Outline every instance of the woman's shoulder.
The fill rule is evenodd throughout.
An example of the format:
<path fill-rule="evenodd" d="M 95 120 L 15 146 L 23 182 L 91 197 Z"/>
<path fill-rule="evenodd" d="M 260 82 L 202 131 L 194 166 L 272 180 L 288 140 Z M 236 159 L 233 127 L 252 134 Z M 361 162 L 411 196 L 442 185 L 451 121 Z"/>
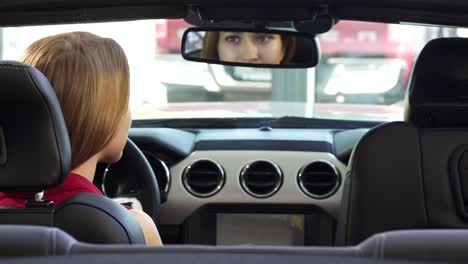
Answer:
<path fill-rule="evenodd" d="M 69 173 L 61 187 L 62 187 L 62 190 L 74 190 L 82 192 L 85 191 L 98 194 L 103 195 L 102 191 L 98 188 L 89 180 L 83 176 L 80 175 L 75 173 Z"/>
<path fill-rule="evenodd" d="M 129 212 L 134 216 L 138 223 L 139 223 L 144 235 L 146 245 L 155 246 L 161 245 L 163 244 L 157 228 L 152 218 L 145 213 L 145 212 L 135 209 L 130 209 Z"/>
<path fill-rule="evenodd" d="M 72 197 L 80 193 L 93 193 L 99 195 L 103 195 L 103 193 L 90 181 L 86 178 L 78 174 L 73 173 L 69 173 L 63 183 L 53 188 L 46 190 L 44 194 L 44 199 L 54 201 L 56 205 L 60 204 L 62 202 L 67 199 Z"/>

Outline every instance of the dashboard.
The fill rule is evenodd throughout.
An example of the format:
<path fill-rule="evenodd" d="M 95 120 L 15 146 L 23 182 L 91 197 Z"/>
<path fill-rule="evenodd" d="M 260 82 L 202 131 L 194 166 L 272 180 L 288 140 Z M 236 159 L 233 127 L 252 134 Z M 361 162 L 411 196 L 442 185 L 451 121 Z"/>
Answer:
<path fill-rule="evenodd" d="M 359 139 L 368 129 L 337 130 L 333 129 L 273 129 L 268 126 L 257 129 L 182 129 L 160 128 L 131 128 L 129 136 L 139 147 L 148 159 L 158 179 L 162 200 L 159 223 L 160 232 L 166 243 L 234 245 L 241 244 L 280 245 L 331 245 L 333 242 L 346 173 L 347 162 L 354 146 Z M 132 193 L 137 193 L 140 187 L 137 179 L 131 176 L 131 167 L 113 173 L 102 182 L 109 197 L 130 197 Z"/>

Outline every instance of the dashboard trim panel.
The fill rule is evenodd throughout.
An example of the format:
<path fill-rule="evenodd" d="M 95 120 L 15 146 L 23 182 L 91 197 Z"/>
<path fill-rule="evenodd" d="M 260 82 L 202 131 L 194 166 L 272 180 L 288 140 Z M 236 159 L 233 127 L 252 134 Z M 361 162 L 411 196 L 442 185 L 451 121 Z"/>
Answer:
<path fill-rule="evenodd" d="M 186 158 L 171 167 L 172 183 L 171 189 L 167 196 L 167 200 L 161 207 L 161 214 L 160 225 L 179 225 L 197 210 L 202 207 L 211 204 L 250 204 L 258 206 L 265 205 L 277 204 L 286 206 L 290 204 L 296 204 L 313 205 L 323 209 L 328 214 L 337 219 L 342 195 L 342 183 L 334 194 L 324 199 L 315 199 L 308 196 L 302 192 L 296 180 L 298 171 L 305 165 L 311 162 L 321 160 L 326 160 L 335 166 L 341 175 L 345 175 L 346 169 L 346 165 L 337 160 L 335 156 L 329 153 L 319 152 L 277 151 L 195 151 Z M 244 192 L 239 182 L 239 175 L 243 167 L 247 164 L 258 160 L 268 160 L 273 162 L 282 168 L 284 180 L 282 188 L 273 196 L 262 199 L 255 198 Z M 190 164 L 199 159 L 210 159 L 220 164 L 224 169 L 226 178 L 224 186 L 216 195 L 206 198 L 195 197 L 186 190 L 183 184 L 182 176 L 185 168 Z M 344 176 L 341 180 L 346 180 Z"/>

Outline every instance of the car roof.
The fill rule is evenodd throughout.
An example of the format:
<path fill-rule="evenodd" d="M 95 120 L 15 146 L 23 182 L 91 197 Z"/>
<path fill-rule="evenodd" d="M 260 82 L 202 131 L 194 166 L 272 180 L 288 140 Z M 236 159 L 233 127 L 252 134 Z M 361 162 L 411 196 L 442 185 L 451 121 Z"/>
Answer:
<path fill-rule="evenodd" d="M 320 14 L 330 15 L 336 19 L 349 20 L 377 21 L 395 23 L 402 22 L 460 26 L 468 26 L 468 1 L 462 0 L 330 0 L 215 0 L 2 0 L 0 4 L 0 26 L 9 26 L 86 22 L 144 19 L 157 18 L 184 18 L 191 10 L 196 12 L 202 9 L 217 8 L 216 11 L 230 10 L 229 14 L 244 14 L 243 10 L 259 8 L 270 10 L 279 10 L 283 13 L 289 10 L 291 19 L 297 18 L 304 14 L 304 10 L 319 10 Z M 232 12 L 232 8 L 237 8 L 238 12 Z"/>

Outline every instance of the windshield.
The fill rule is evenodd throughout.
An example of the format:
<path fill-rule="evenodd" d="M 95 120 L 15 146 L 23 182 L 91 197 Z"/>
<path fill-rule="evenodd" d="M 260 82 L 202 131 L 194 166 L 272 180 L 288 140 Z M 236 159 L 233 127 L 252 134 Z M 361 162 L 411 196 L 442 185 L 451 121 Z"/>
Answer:
<path fill-rule="evenodd" d="M 130 103 L 133 119 L 216 118 L 249 117 L 282 117 L 286 116 L 369 121 L 386 121 L 403 120 L 403 99 L 415 59 L 425 44 L 432 38 L 468 35 L 465 29 L 345 21 L 341 21 L 330 31 L 318 36 L 322 56 L 318 67 L 307 69 L 269 69 L 215 65 L 185 61 L 180 55 L 181 38 L 185 29 L 190 26 L 182 20 L 159 19 L 125 22 L 1 28 L 0 34 L 1 54 L 3 59 L 16 60 L 28 45 L 39 38 L 54 34 L 71 31 L 86 31 L 114 39 L 123 47 L 129 60 L 131 75 L 131 98 Z"/>

